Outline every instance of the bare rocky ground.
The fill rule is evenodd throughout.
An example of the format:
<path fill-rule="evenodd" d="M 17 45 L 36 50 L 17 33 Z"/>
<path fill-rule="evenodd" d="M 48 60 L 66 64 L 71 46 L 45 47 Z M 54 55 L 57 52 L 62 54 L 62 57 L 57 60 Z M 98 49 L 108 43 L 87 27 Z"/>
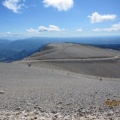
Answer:
<path fill-rule="evenodd" d="M 0 63 L 0 120 L 35 120 L 33 119 L 42 120 L 120 120 L 120 78 L 106 78 L 99 76 L 84 75 L 72 72 L 55 65 L 48 62 L 43 62 L 33 63 L 30 65 L 24 61 L 20 61 L 13 63 Z"/>
<path fill-rule="evenodd" d="M 16 63 L 0 63 L 0 92 L 1 90 L 0 97 L 0 119 L 3 120 L 3 118 L 12 120 L 17 119 L 17 120 L 26 119 L 30 120 L 35 119 L 42 120 L 46 119 L 52 120 L 56 119 L 61 120 L 74 120 L 74 119 L 78 120 L 78 118 L 85 120 L 92 119 L 111 119 L 120 120 L 120 105 L 114 106 L 108 106 L 104 103 L 107 99 L 120 101 L 120 83 L 119 79 L 104 79 L 100 80 L 99 78 L 93 78 L 83 77 L 79 74 L 69 73 L 69 75 L 67 71 L 62 71 L 50 69 L 42 67 L 37 67 L 24 65 Z"/>

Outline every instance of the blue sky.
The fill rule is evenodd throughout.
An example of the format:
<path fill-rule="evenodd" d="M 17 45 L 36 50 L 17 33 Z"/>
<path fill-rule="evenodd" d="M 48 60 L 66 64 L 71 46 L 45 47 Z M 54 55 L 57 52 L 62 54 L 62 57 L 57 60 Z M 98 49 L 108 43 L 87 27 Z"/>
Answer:
<path fill-rule="evenodd" d="M 12 39 L 36 36 L 43 37 L 72 37 L 91 36 L 107 36 L 112 35 L 116 36 L 120 35 L 120 0 L 1 0 L 0 3 L 0 38 L 10 38 Z"/>

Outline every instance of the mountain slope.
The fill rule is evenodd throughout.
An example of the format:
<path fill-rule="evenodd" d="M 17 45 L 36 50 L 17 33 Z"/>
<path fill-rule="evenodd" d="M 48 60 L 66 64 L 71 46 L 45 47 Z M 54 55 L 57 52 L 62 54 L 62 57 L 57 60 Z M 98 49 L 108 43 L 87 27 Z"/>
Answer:
<path fill-rule="evenodd" d="M 103 49 L 91 46 L 85 45 L 73 44 L 67 43 L 63 43 L 65 44 L 50 44 L 45 47 L 42 51 L 36 53 L 29 57 L 25 59 L 24 58 L 24 62 L 30 63 L 37 66 L 38 65 L 43 63 L 44 62 L 49 66 L 52 68 L 67 70 L 68 71 L 82 74 L 87 75 L 91 75 L 101 77 L 120 78 L 120 73 L 119 75 L 120 67 L 120 51 L 105 49 Z"/>

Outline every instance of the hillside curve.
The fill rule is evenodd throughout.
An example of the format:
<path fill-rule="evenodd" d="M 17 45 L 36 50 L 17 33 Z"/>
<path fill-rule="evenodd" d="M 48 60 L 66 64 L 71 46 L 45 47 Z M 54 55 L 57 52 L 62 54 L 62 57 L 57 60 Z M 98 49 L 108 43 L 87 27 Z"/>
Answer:
<path fill-rule="evenodd" d="M 120 51 L 113 50 L 109 49 L 104 49 L 98 48 L 93 46 L 76 44 L 68 43 L 63 43 L 59 44 L 50 44 L 46 46 L 45 47 L 42 51 L 36 53 L 29 57 L 25 59 L 24 58 L 24 62 L 33 64 L 34 65 L 41 65 L 39 64 L 45 65 L 54 69 L 59 69 L 66 70 L 70 72 L 78 73 L 86 75 L 90 75 L 94 76 L 112 78 L 120 78 L 120 73 L 119 75 L 120 67 Z"/>

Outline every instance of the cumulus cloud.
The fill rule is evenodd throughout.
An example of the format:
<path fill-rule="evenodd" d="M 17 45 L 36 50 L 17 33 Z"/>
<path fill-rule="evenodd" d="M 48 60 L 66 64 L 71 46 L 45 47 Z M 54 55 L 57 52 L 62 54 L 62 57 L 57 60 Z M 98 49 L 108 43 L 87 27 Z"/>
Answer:
<path fill-rule="evenodd" d="M 53 31 L 57 31 L 58 32 L 63 30 L 61 29 L 57 26 L 53 25 L 49 25 L 49 27 L 41 26 L 38 27 L 38 29 L 32 29 L 34 28 L 27 29 L 28 32 L 35 33 L 43 32 L 47 31 L 52 32 Z"/>
<path fill-rule="evenodd" d="M 43 0 L 43 2 L 46 8 L 47 7 L 51 7 L 49 6 L 56 8 L 60 11 L 66 11 L 73 7 L 74 3 L 73 0 Z"/>
<path fill-rule="evenodd" d="M 83 31 L 82 28 L 80 28 L 75 31 L 82 32 Z"/>
<path fill-rule="evenodd" d="M 91 16 L 87 16 L 90 18 L 92 24 L 93 23 L 102 22 L 110 20 L 115 20 L 115 19 L 117 16 L 113 14 L 102 15 L 97 12 L 94 12 Z"/>
<path fill-rule="evenodd" d="M 61 29 L 57 26 L 53 25 L 49 25 L 49 27 L 48 28 L 43 26 L 40 26 L 38 29 L 39 32 L 48 31 L 61 31 Z"/>
<path fill-rule="evenodd" d="M 20 10 L 24 7 L 25 7 L 24 3 L 21 3 L 21 0 L 5 0 L 3 3 L 3 5 L 7 8 L 11 10 L 15 13 L 19 13 L 19 9 Z M 25 0 L 22 1 L 25 2 Z"/>
<path fill-rule="evenodd" d="M 114 31 L 120 31 L 120 23 L 116 24 L 113 24 L 112 27 L 108 28 L 102 28 L 104 29 L 97 28 L 92 31 L 96 31 L 95 32 L 105 31 L 109 32 Z"/>

